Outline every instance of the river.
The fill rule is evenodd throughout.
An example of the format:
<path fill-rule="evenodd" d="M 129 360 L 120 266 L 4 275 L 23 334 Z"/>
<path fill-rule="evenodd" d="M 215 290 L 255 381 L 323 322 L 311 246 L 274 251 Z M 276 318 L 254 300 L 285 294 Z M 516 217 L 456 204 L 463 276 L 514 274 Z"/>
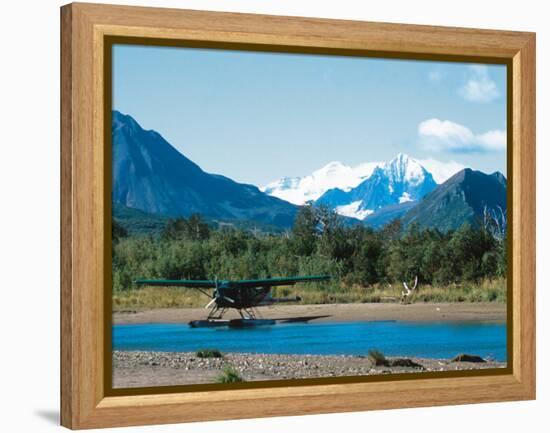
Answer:
<path fill-rule="evenodd" d="M 192 328 L 185 324 L 129 324 L 113 326 L 113 350 L 172 351 L 191 352 L 204 348 L 215 348 L 223 352 L 246 353 L 294 354 L 341 355 L 366 355 L 371 348 L 378 350 L 389 356 L 403 356 L 427 358 L 451 358 L 461 353 L 473 354 L 499 361 L 506 361 L 506 325 L 502 323 L 462 322 L 428 322 L 372 321 L 368 322 L 309 323 L 280 324 L 247 329 L 221 328 Z"/>

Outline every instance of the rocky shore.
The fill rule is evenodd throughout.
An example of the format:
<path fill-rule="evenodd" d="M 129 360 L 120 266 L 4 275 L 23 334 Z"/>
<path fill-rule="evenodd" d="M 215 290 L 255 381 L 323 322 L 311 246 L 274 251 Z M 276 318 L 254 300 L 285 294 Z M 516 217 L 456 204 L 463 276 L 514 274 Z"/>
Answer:
<path fill-rule="evenodd" d="M 480 369 L 505 367 L 506 363 L 487 360 L 480 362 L 470 362 L 436 359 L 388 357 L 386 365 L 377 365 L 369 356 L 344 356 L 229 353 L 220 358 L 199 358 L 196 353 L 180 352 L 113 351 L 113 388 L 161 386 L 206 383 L 214 383 L 227 366 L 231 367 L 246 381 L 295 379 L 325 377 L 369 375 L 399 373 Z"/>

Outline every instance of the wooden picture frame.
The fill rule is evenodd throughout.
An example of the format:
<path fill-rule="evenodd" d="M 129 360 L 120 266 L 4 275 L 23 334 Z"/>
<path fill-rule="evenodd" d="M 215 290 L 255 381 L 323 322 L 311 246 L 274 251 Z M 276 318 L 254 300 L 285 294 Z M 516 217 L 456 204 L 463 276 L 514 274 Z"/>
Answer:
<path fill-rule="evenodd" d="M 533 33 L 242 14 L 75 3 L 61 7 L 61 420 L 61 424 L 72 429 L 369 410 L 410 407 L 535 399 L 535 37 Z M 512 213 L 509 285 L 509 341 L 512 357 L 502 374 L 439 375 L 398 378 L 385 377 L 367 381 L 323 382 L 298 386 L 260 386 L 237 389 L 206 389 L 190 392 L 144 393 L 133 395 L 113 395 L 105 381 L 108 329 L 110 306 L 106 301 L 105 276 L 111 259 L 107 240 L 110 236 L 110 189 L 105 180 L 105 171 L 109 170 L 107 140 L 110 128 L 104 119 L 108 102 L 104 94 L 107 40 L 118 37 L 155 39 L 161 46 L 184 40 L 190 46 L 242 47 L 263 50 L 305 53 L 332 53 L 397 58 L 473 61 L 508 64 L 508 120 L 509 172 L 513 191 L 509 208 Z"/>

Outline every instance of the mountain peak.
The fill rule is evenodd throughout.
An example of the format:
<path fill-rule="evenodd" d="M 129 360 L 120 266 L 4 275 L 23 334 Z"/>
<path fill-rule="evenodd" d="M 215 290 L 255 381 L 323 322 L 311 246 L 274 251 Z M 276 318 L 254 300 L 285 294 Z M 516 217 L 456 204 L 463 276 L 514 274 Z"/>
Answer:
<path fill-rule="evenodd" d="M 136 120 L 130 115 L 129 114 L 125 114 L 117 110 L 112 110 L 112 117 L 113 121 L 117 121 L 126 123 L 127 122 L 131 122 L 137 124 Z"/>
<path fill-rule="evenodd" d="M 291 227 L 297 210 L 295 206 L 261 192 L 254 186 L 238 183 L 224 176 L 206 173 L 195 163 L 184 156 L 158 133 L 152 130 L 144 130 L 132 117 L 114 110 L 112 114 L 112 156 L 113 182 L 112 195 L 113 203 L 153 214 L 175 217 L 199 213 L 208 219 L 243 220 L 258 222 L 277 227 Z"/>
<path fill-rule="evenodd" d="M 156 131 L 150 131 L 144 130 L 141 126 L 131 115 L 122 113 L 122 112 L 113 109 L 112 114 L 112 127 L 113 131 L 122 128 L 127 128 L 131 131 L 133 131 L 136 133 L 141 133 L 150 134 L 152 133 L 157 134 Z"/>
<path fill-rule="evenodd" d="M 427 177 L 430 182 L 434 182 L 433 178 L 431 175 L 418 161 L 403 153 L 399 153 L 397 156 L 385 164 L 383 168 L 385 175 L 389 177 L 392 183 L 401 183 L 405 182 L 417 185 L 423 182 Z"/>
<path fill-rule="evenodd" d="M 403 217 L 402 222 L 405 227 L 413 222 L 425 227 L 436 228 L 442 231 L 459 228 L 465 222 L 475 225 L 479 224 L 483 217 L 484 209 L 494 210 L 498 208 L 506 210 L 506 181 L 503 175 L 497 172 L 490 175 L 470 168 L 465 168 L 437 187 Z"/>
<path fill-rule="evenodd" d="M 394 158 L 387 162 L 388 165 L 401 165 L 416 164 L 420 164 L 416 160 L 407 154 L 399 152 Z"/>
<path fill-rule="evenodd" d="M 359 219 L 364 219 L 374 212 L 386 206 L 418 201 L 437 186 L 431 174 L 417 161 L 403 153 L 399 153 L 396 157 L 382 165 L 377 166 L 369 177 L 365 178 L 359 185 L 347 191 L 340 189 L 331 189 L 324 193 L 316 202 L 327 205 L 335 209 L 338 213 L 348 216 L 353 216 Z"/>
<path fill-rule="evenodd" d="M 328 175 L 343 171 L 349 170 L 351 168 L 338 161 L 332 161 L 312 173 L 315 176 L 325 175 L 328 174 Z"/>
<path fill-rule="evenodd" d="M 507 181 L 505 176 L 499 171 L 496 171 L 490 175 L 495 178 L 502 184 L 506 185 Z"/>
<path fill-rule="evenodd" d="M 399 160 L 405 160 L 412 159 L 409 155 L 401 152 L 399 152 L 393 159 L 392 161 Z"/>
<path fill-rule="evenodd" d="M 325 165 L 321 170 L 325 169 L 328 170 L 342 167 L 344 165 L 342 162 L 338 161 L 332 161 Z"/>
<path fill-rule="evenodd" d="M 329 190 L 337 188 L 344 191 L 348 191 L 359 184 L 370 175 L 377 166 L 381 166 L 384 163 L 376 162 L 372 162 L 364 163 L 354 167 L 348 166 L 339 161 L 333 161 L 314 171 L 309 175 L 301 177 L 284 177 L 269 183 L 260 189 L 270 195 L 277 197 L 294 204 L 301 205 L 311 200 L 316 200 Z"/>

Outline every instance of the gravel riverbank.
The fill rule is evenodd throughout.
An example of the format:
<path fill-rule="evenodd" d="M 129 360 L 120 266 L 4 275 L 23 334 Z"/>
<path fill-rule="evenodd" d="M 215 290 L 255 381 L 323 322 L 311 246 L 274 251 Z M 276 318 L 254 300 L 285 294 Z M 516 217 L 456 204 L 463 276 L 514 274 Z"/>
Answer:
<path fill-rule="evenodd" d="M 506 321 L 506 304 L 502 303 L 421 303 L 404 305 L 396 303 L 366 303 L 358 304 L 279 305 L 271 307 L 262 307 L 260 310 L 262 317 L 270 319 L 279 319 L 310 316 L 315 318 L 313 322 L 317 323 L 332 322 L 365 321 L 395 320 L 402 321 L 423 322 L 480 321 L 493 323 Z M 113 324 L 160 323 L 187 323 L 192 320 L 205 319 L 205 308 L 164 308 L 162 309 L 142 309 L 118 311 L 113 314 Z M 224 318 L 230 319 L 239 317 L 235 310 L 229 310 Z"/>
<path fill-rule="evenodd" d="M 206 383 L 214 383 L 227 365 L 233 367 L 245 381 L 295 379 L 306 378 L 369 375 L 408 372 L 416 372 L 503 368 L 506 363 L 487 360 L 487 362 L 453 362 L 449 360 L 406 358 L 419 366 L 375 366 L 369 358 L 364 356 L 287 355 L 232 353 L 226 354 L 221 358 L 198 358 L 195 353 L 179 352 L 113 351 L 113 388 L 161 386 Z M 394 362 L 400 358 L 388 357 L 389 363 L 414 365 L 408 362 Z"/>

